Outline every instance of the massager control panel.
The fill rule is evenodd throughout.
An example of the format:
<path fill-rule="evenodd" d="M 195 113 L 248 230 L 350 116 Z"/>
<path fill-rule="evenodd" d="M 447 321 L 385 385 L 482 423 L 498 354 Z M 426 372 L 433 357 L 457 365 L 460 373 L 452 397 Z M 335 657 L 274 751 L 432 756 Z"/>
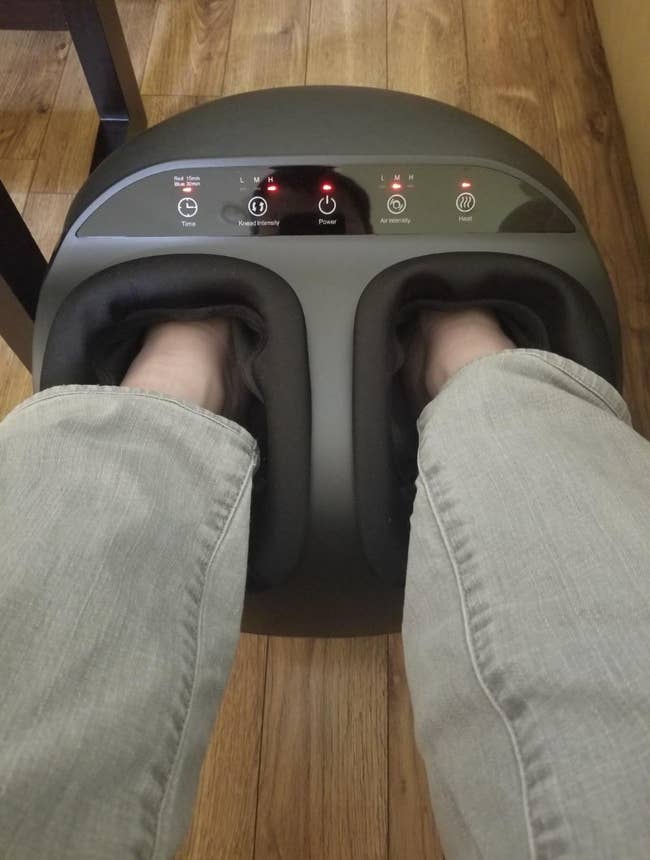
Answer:
<path fill-rule="evenodd" d="M 387 235 L 410 235 L 482 233 L 568 233 L 576 230 L 570 218 L 544 193 L 522 179 L 496 169 L 481 166 L 442 164 L 356 164 L 341 165 L 221 166 L 158 168 L 116 190 L 87 218 L 76 233 L 80 236 L 170 237 L 188 235 L 216 236 Z"/>

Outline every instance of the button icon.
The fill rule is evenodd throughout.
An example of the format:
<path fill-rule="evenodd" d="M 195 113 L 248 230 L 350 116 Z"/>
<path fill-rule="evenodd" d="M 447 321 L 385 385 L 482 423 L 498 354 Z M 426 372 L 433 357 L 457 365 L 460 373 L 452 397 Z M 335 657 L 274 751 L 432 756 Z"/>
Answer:
<path fill-rule="evenodd" d="M 197 213 L 199 208 L 196 199 L 189 197 L 182 197 L 177 204 L 177 208 L 180 215 L 185 218 L 193 218 Z"/>
<path fill-rule="evenodd" d="M 398 215 L 403 213 L 407 207 L 407 203 L 405 197 L 399 194 L 394 194 L 388 198 L 387 205 L 388 211 L 392 214 Z"/>
<path fill-rule="evenodd" d="M 476 200 L 473 194 L 469 192 L 461 192 L 456 199 L 456 207 L 460 213 L 467 213 L 473 210 L 476 204 Z"/>
<path fill-rule="evenodd" d="M 264 216 L 268 209 L 268 203 L 262 196 L 254 196 L 249 200 L 248 209 L 251 215 L 258 217 Z"/>
<path fill-rule="evenodd" d="M 337 204 L 335 199 L 328 194 L 327 194 L 319 200 L 318 207 L 320 212 L 324 215 L 331 215 L 335 212 Z"/>

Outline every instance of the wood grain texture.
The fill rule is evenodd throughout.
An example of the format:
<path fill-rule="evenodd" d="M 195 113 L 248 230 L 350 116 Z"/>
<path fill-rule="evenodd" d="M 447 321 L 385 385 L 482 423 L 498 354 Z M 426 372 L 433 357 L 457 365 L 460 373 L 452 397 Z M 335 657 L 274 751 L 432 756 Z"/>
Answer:
<path fill-rule="evenodd" d="M 555 166 L 559 166 L 559 156 L 550 83 L 537 0 L 483 0 L 479 4 L 473 0 L 464 0 L 463 5 L 466 32 L 471 111 L 479 116 L 500 126 L 516 136 L 538 151 Z"/>
<path fill-rule="evenodd" d="M 10 289 L 4 278 L 0 275 L 0 328 L 2 332 L 0 339 L 7 353 L 0 355 L 0 374 L 4 365 L 8 365 L 8 352 L 12 351 L 26 369 L 31 369 L 32 363 L 31 349 L 33 336 L 33 322 L 21 304 Z"/>
<path fill-rule="evenodd" d="M 125 37 L 131 61 L 137 81 L 141 84 L 151 43 L 157 5 L 157 0 L 115 0 L 120 20 Z"/>
<path fill-rule="evenodd" d="M 30 192 L 23 212 L 23 216 L 26 223 L 45 257 L 49 259 L 61 235 L 64 221 L 74 195 L 70 194 L 45 194 Z"/>
<path fill-rule="evenodd" d="M 32 186 L 33 192 L 52 193 L 74 193 L 88 175 L 98 124 L 97 112 L 74 46 L 71 44 L 50 121 L 43 142 Z"/>
<path fill-rule="evenodd" d="M 406 676 L 401 634 L 388 635 L 388 684 L 389 790 L 389 860 L 444 860 L 443 854 L 432 813 L 426 772 L 414 740 L 413 719 L 410 697 Z"/>
<path fill-rule="evenodd" d="M 388 85 L 390 89 L 405 91 L 440 100 L 465 109 L 469 108 L 469 97 L 467 63 L 462 3 L 457 0 L 439 0 L 435 4 L 428 0 L 388 0 Z"/>
<path fill-rule="evenodd" d="M 223 89 L 225 95 L 256 89 L 304 84 L 305 78 L 309 13 L 309 4 L 302 0 L 240 0 L 236 6 L 233 22 Z"/>
<path fill-rule="evenodd" d="M 183 3 L 176 0 L 159 0 L 152 40 L 141 92 L 148 94 L 220 95 L 222 87 L 225 63 L 234 7 L 234 0 L 187 0 Z"/>
<path fill-rule="evenodd" d="M 228 686 L 221 705 L 220 712 L 203 765 L 192 824 L 183 848 L 176 855 L 177 860 L 253 860 L 258 780 L 264 704 L 267 651 L 267 637 L 243 634 L 240 640 Z"/>
<path fill-rule="evenodd" d="M 69 42 L 69 36 L 59 34 L 57 44 L 61 53 L 64 47 L 67 54 L 64 71 L 59 73 L 57 79 L 60 83 L 53 106 L 53 111 L 42 141 L 37 168 L 34 176 L 32 191 L 47 193 L 74 193 L 88 175 L 98 124 L 97 112 L 75 49 Z M 153 27 L 153 16 L 156 0 L 121 0 L 118 9 L 137 77 L 141 78 Z M 49 34 L 32 34 L 41 36 Z"/>
<path fill-rule="evenodd" d="M 0 421 L 16 406 L 32 394 L 31 375 L 0 336 Z"/>
<path fill-rule="evenodd" d="M 609 0 L 594 0 L 594 9 L 607 60 L 614 91 L 640 198 L 640 203 L 645 216 L 646 231 L 650 237 L 650 142 L 647 131 L 650 112 L 650 5 L 646 0 L 623 0 L 619 3 L 613 3 Z"/>
<path fill-rule="evenodd" d="M 194 107 L 201 102 L 201 98 L 195 96 L 173 95 L 171 96 L 144 96 L 143 100 L 147 117 L 148 125 L 150 127 L 179 113 Z"/>
<path fill-rule="evenodd" d="M 38 157 L 69 49 L 69 36 L 60 32 L 19 32 L 0 31 L 0 158 L 34 160 Z"/>
<path fill-rule="evenodd" d="M 307 84 L 342 84 L 377 87 L 385 87 L 387 82 L 386 41 L 386 0 L 311 0 L 307 78 Z"/>
<path fill-rule="evenodd" d="M 359 639 L 270 639 L 258 808 L 256 860 L 383 860 L 387 855 L 387 638 L 383 636 Z"/>
<path fill-rule="evenodd" d="M 558 133 L 562 170 L 584 208 L 588 223 L 614 282 L 622 324 L 625 372 L 625 392 L 637 429 L 650 437 L 650 252 L 622 130 L 592 7 L 588 0 L 546 0 L 540 3 Z"/>
<path fill-rule="evenodd" d="M 36 162 L 32 160 L 6 159 L 0 158 L 0 180 L 10 195 L 17 209 L 21 212 L 23 211 L 33 176 Z"/>

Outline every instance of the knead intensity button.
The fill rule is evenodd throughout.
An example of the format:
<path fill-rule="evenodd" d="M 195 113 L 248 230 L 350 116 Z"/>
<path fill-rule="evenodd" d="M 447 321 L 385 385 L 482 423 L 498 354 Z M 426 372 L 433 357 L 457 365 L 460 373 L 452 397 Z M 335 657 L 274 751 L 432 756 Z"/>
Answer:
<path fill-rule="evenodd" d="M 265 198 L 258 196 L 254 196 L 249 200 L 248 207 L 250 214 L 257 217 L 261 217 L 265 215 L 268 209 L 268 204 Z"/>

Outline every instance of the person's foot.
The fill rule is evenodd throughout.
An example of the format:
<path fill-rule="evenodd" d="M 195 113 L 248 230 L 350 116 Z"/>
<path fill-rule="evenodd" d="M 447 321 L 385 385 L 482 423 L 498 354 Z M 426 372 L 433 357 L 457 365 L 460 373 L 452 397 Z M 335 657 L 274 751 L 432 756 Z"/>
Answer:
<path fill-rule="evenodd" d="M 508 349 L 514 348 L 515 344 L 505 335 L 494 313 L 486 309 L 474 308 L 454 311 L 422 311 L 418 318 L 415 331 L 408 348 L 408 355 L 403 371 L 405 384 L 418 412 L 435 397 L 454 374 L 473 360 Z"/>
<path fill-rule="evenodd" d="M 145 389 L 158 392 L 196 404 L 214 413 L 232 416 L 236 408 L 235 402 L 237 390 L 234 377 L 231 322 L 225 318 L 216 317 L 199 321 L 169 321 L 155 325 L 148 331 L 141 349 L 133 361 L 122 382 L 121 387 Z"/>

